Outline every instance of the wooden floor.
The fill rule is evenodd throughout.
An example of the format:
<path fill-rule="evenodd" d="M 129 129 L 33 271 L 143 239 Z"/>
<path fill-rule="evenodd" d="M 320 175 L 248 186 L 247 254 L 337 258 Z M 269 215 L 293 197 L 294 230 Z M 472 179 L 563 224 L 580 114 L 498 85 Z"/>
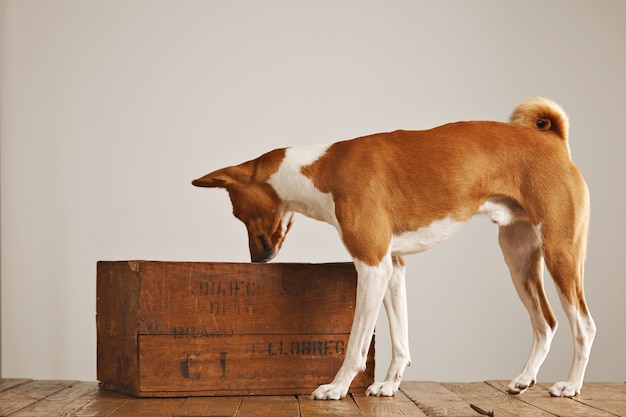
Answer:
<path fill-rule="evenodd" d="M 49 381 L 18 379 L 0 379 L 0 416 L 23 417 L 79 416 L 83 417 L 102 416 L 198 417 L 203 416 L 271 416 L 275 417 L 296 416 L 481 416 L 471 405 L 498 417 L 505 416 L 626 416 L 626 383 L 586 383 L 582 394 L 574 399 L 553 398 L 548 395 L 548 384 L 538 384 L 521 396 L 510 396 L 505 394 L 505 381 L 493 381 L 475 383 L 404 382 L 399 393 L 394 398 L 380 398 L 355 395 L 340 401 L 313 401 L 304 396 L 203 397 L 158 399 L 135 398 L 99 389 L 97 382 Z"/>

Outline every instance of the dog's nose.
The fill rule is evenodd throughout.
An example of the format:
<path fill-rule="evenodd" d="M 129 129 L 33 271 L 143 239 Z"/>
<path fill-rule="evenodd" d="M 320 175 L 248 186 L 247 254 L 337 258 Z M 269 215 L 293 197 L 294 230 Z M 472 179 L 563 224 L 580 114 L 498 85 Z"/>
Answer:
<path fill-rule="evenodd" d="M 252 255 L 251 253 L 251 262 L 254 263 L 266 263 L 270 261 L 276 256 L 277 252 L 272 253 L 272 252 L 267 251 L 260 255 Z"/>
<path fill-rule="evenodd" d="M 251 257 L 251 262 L 254 263 L 266 263 L 270 261 L 275 256 L 269 256 L 263 255 L 265 256 L 257 257 Z"/>

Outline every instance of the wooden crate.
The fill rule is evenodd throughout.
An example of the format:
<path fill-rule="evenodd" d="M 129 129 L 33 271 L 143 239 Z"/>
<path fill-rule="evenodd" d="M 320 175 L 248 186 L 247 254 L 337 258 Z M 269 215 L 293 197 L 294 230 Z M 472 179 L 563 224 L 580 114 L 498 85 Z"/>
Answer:
<path fill-rule="evenodd" d="M 143 397 L 160 397 L 265 394 L 309 394 L 320 384 L 330 382 L 344 359 L 354 311 L 356 292 L 356 273 L 351 263 L 323 264 L 278 264 L 128 261 L 110 262 L 100 261 L 97 265 L 97 376 L 103 388 Z M 363 392 L 374 380 L 374 343 L 373 339 L 367 362 L 367 371 L 358 375 L 352 385 L 351 392 Z"/>

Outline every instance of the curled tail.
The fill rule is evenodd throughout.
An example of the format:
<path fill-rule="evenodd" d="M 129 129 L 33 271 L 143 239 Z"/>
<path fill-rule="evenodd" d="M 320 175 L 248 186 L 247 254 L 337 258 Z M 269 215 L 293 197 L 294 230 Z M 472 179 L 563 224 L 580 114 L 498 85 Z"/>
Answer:
<path fill-rule="evenodd" d="M 568 117 L 564 110 L 554 101 L 541 97 L 533 97 L 522 102 L 513 112 L 509 119 L 510 123 L 537 129 L 541 131 L 552 131 L 567 144 L 569 125 Z"/>

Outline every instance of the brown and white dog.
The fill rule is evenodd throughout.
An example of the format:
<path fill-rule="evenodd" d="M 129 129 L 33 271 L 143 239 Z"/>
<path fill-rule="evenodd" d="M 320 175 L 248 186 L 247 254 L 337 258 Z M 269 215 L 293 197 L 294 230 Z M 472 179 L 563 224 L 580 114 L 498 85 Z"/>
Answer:
<path fill-rule="evenodd" d="M 530 98 L 516 108 L 508 123 L 483 121 L 450 123 L 427 131 L 398 131 L 373 135 L 327 145 L 277 149 L 248 162 L 218 170 L 193 181 L 195 186 L 224 188 L 229 192 L 234 215 L 247 226 L 251 261 L 267 262 L 277 254 L 297 212 L 333 225 L 353 259 L 358 275 L 356 308 L 345 359 L 333 381 L 316 389 L 310 396 L 315 399 L 339 399 L 345 396 L 355 375 L 365 369 L 367 353 L 381 303 L 385 306 L 391 330 L 392 358 L 385 380 L 370 385 L 367 395 L 392 396 L 397 390 L 406 366 L 410 365 L 404 261 L 401 256 L 426 250 L 445 240 L 474 214 L 485 214 L 499 226 L 499 242 L 516 289 L 530 316 L 534 338 L 529 358 L 522 371 L 508 386 L 508 393 L 519 394 L 534 384 L 540 367 L 547 355 L 558 324 L 543 289 L 542 264 L 544 260 L 557 288 L 573 334 L 575 355 L 567 379 L 552 386 L 550 395 L 572 397 L 580 392 L 595 333 L 595 326 L 586 304 L 583 287 L 583 275 L 589 217 L 589 196 L 585 181 L 571 159 L 568 143 L 568 118 L 559 105 L 545 98 Z"/>

